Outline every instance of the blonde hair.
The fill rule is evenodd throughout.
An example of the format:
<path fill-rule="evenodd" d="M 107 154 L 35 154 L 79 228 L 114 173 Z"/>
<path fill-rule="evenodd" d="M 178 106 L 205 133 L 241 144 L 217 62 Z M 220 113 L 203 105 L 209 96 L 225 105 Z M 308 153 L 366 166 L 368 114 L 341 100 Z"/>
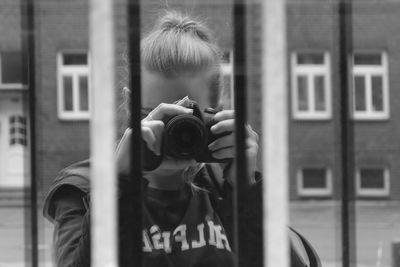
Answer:
<path fill-rule="evenodd" d="M 141 41 L 141 63 L 142 67 L 149 71 L 168 77 L 176 77 L 183 74 L 191 74 L 203 71 L 212 70 L 213 74 L 210 82 L 209 101 L 211 107 L 216 107 L 220 104 L 221 88 L 221 69 L 222 54 L 213 37 L 208 27 L 202 22 L 181 13 L 174 11 L 165 11 L 163 16 L 159 19 L 153 28 Z M 204 164 L 199 163 L 187 168 L 184 172 L 184 179 L 189 183 L 191 183 L 196 174 L 200 171 Z M 126 87 L 123 89 L 124 97 L 124 105 L 129 117 L 129 104 L 131 93 Z"/>
<path fill-rule="evenodd" d="M 159 19 L 151 31 L 145 35 L 141 42 L 141 65 L 148 70 L 169 77 L 173 77 L 181 74 L 190 73 L 194 73 L 204 70 L 213 70 L 213 74 L 209 90 L 209 100 L 211 108 L 221 107 L 222 85 L 221 65 L 222 59 L 222 54 L 216 42 L 209 29 L 202 21 L 194 19 L 187 15 L 173 11 L 164 11 L 164 15 Z M 123 87 L 123 102 L 120 109 L 125 110 L 126 115 L 130 118 L 130 102 L 131 92 L 127 87 Z M 127 53 L 123 53 L 123 61 L 128 65 Z M 122 86 L 126 85 L 128 78 L 121 82 Z M 129 73 L 128 67 L 124 73 Z"/>
<path fill-rule="evenodd" d="M 150 32 L 141 40 L 141 64 L 146 70 L 160 74 L 166 77 L 174 77 L 184 74 L 191 74 L 205 70 L 213 70 L 213 75 L 210 87 L 210 103 L 213 108 L 218 105 L 221 92 L 221 75 L 220 70 L 222 54 L 213 37 L 208 27 L 201 21 L 182 14 L 175 11 L 165 11 L 165 13 L 158 21 Z"/>

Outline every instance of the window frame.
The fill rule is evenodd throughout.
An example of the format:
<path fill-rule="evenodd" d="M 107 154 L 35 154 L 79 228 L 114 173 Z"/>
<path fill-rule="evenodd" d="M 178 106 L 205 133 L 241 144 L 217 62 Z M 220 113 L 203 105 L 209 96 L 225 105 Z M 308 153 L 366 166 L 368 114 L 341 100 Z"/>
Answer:
<path fill-rule="evenodd" d="M 379 165 L 361 165 L 356 167 L 356 175 L 355 173 L 356 181 L 356 195 L 359 197 L 390 197 L 390 171 L 388 167 L 387 166 Z M 365 189 L 361 188 L 361 169 L 374 169 L 383 170 L 384 188 L 382 189 Z"/>
<path fill-rule="evenodd" d="M 90 55 L 88 51 L 78 50 L 65 50 L 57 53 L 57 104 L 58 118 L 61 120 L 71 120 L 75 121 L 84 120 L 90 120 L 91 104 L 91 92 L 90 63 Z M 88 110 L 83 111 L 79 109 L 80 101 L 80 92 L 79 81 L 78 76 L 86 76 L 88 84 Z M 72 76 L 72 111 L 65 110 L 65 104 L 63 80 L 63 76 Z M 68 55 L 69 54 L 86 54 L 87 58 L 87 65 L 64 65 L 63 59 L 64 55 Z"/>
<path fill-rule="evenodd" d="M 2 54 L 5 53 L 17 52 L 22 53 L 22 51 L 17 50 L 14 50 L 10 51 L 0 51 L 0 90 L 25 90 L 28 88 L 27 85 L 21 82 L 22 83 L 3 83 L 2 70 Z"/>
<path fill-rule="evenodd" d="M 291 52 L 291 84 L 292 106 L 292 115 L 294 120 L 328 120 L 332 118 L 332 85 L 331 60 L 329 51 L 313 50 L 299 50 Z M 314 77 L 321 74 L 325 80 L 325 111 L 319 111 L 315 110 L 315 87 L 314 82 L 307 87 L 308 96 L 308 100 L 311 106 L 307 111 L 298 110 L 298 102 L 299 91 L 297 79 L 299 75 L 307 76 L 307 80 L 310 81 L 310 77 Z M 310 53 L 321 54 L 323 55 L 324 63 L 320 65 L 299 65 L 297 62 L 297 56 L 302 53 Z"/>
<path fill-rule="evenodd" d="M 357 50 L 350 55 L 351 68 L 351 96 L 352 116 L 351 116 L 353 120 L 386 120 L 390 119 L 390 100 L 389 77 L 389 67 L 388 56 L 386 51 L 367 50 Z M 374 75 L 379 75 L 382 79 L 382 85 L 383 111 L 372 111 L 372 88 L 371 77 Z M 355 79 L 356 76 L 363 76 L 365 83 L 365 93 L 366 97 L 365 101 L 366 107 L 366 111 L 356 111 L 356 102 Z M 382 65 L 354 65 L 354 58 L 356 54 L 380 54 Z"/>
<path fill-rule="evenodd" d="M 331 197 L 333 194 L 333 186 L 332 169 L 329 167 L 321 165 L 305 165 L 300 167 L 299 167 L 296 172 L 296 176 L 297 192 L 298 196 L 303 197 Z M 325 171 L 326 187 L 324 188 L 316 188 L 310 189 L 304 188 L 304 181 L 303 170 L 305 169 L 324 169 Z"/>

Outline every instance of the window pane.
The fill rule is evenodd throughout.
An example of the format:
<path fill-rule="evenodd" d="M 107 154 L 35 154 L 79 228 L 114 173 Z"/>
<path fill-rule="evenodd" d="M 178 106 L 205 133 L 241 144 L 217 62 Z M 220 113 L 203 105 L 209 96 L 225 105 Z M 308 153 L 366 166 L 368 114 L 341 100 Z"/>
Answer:
<path fill-rule="evenodd" d="M 16 116 L 11 116 L 9 119 L 10 124 L 16 123 L 15 122 L 17 118 Z"/>
<path fill-rule="evenodd" d="M 382 63 L 382 57 L 380 53 L 356 53 L 354 56 L 354 64 L 357 65 L 381 65 Z"/>
<path fill-rule="evenodd" d="M 80 101 L 80 110 L 84 111 L 88 111 L 89 107 L 88 87 L 88 80 L 87 76 L 80 76 L 79 79 L 79 83 Z"/>
<path fill-rule="evenodd" d="M 364 76 L 355 76 L 354 82 L 355 92 L 355 110 L 358 111 L 365 111 L 366 109 L 366 95 L 365 80 Z"/>
<path fill-rule="evenodd" d="M 311 189 L 312 188 L 325 188 L 327 187 L 326 170 L 324 169 L 304 169 L 302 170 L 303 184 L 303 188 Z"/>
<path fill-rule="evenodd" d="M 301 53 L 297 54 L 297 64 L 302 65 L 323 65 L 324 63 L 324 54 L 322 53 L 313 53 L 309 52 L 311 53 Z"/>
<path fill-rule="evenodd" d="M 297 77 L 298 93 L 298 110 L 302 111 L 306 111 L 309 109 L 308 100 L 308 81 L 307 76 L 299 76 Z"/>
<path fill-rule="evenodd" d="M 383 111 L 383 78 L 380 76 L 372 76 L 371 85 L 372 83 L 372 107 L 374 111 Z"/>
<path fill-rule="evenodd" d="M 27 73 L 25 69 L 22 68 L 27 64 L 22 64 L 22 57 L 21 52 L 2 52 L 1 55 L 1 83 L 6 84 L 15 84 L 13 83 L 21 84 L 26 82 L 25 74 Z"/>
<path fill-rule="evenodd" d="M 67 111 L 72 111 L 73 109 L 73 92 L 72 77 L 70 76 L 64 76 L 63 79 L 64 98 L 64 110 Z"/>
<path fill-rule="evenodd" d="M 361 169 L 360 172 L 360 187 L 364 189 L 384 189 L 384 170 L 382 169 Z"/>
<path fill-rule="evenodd" d="M 315 110 L 318 111 L 324 111 L 326 110 L 326 106 L 325 83 L 325 77 L 321 75 L 319 75 L 314 77 L 315 98 Z"/>
<path fill-rule="evenodd" d="M 66 65 L 87 65 L 87 54 L 85 53 L 79 53 L 74 54 L 64 54 L 63 57 L 63 64 Z"/>

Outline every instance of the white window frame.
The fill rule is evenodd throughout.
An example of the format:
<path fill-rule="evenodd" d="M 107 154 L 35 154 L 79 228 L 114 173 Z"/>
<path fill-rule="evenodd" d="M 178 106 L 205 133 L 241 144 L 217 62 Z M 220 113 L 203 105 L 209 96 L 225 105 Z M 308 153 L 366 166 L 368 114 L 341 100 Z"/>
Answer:
<path fill-rule="evenodd" d="M 22 83 L 3 83 L 2 70 L 2 53 L 13 52 L 21 52 L 22 54 L 22 51 L 1 51 L 0 54 L 0 90 L 12 90 L 10 89 L 17 90 L 25 90 L 27 89 L 27 85 Z"/>
<path fill-rule="evenodd" d="M 91 90 L 90 67 L 90 57 L 88 51 L 63 51 L 58 53 L 57 58 L 57 87 L 58 115 L 59 119 L 64 120 L 86 120 L 90 119 L 91 103 Z M 79 91 L 78 76 L 86 75 L 88 79 L 88 110 L 86 111 L 79 110 L 80 96 Z M 72 76 L 72 103 L 73 111 L 66 111 L 64 104 L 65 103 L 64 99 L 63 76 L 67 76 L 65 75 Z M 87 65 L 63 65 L 63 55 L 70 54 L 83 54 L 84 52 L 87 56 Z"/>
<path fill-rule="evenodd" d="M 356 190 L 357 196 L 364 197 L 388 197 L 390 194 L 390 173 L 389 168 L 386 167 L 381 165 L 369 166 L 365 165 L 363 166 L 358 166 L 356 169 Z M 365 189 L 361 188 L 361 169 L 374 169 L 383 170 L 384 172 L 384 188 L 382 189 Z"/>
<path fill-rule="evenodd" d="M 233 53 L 232 51 L 228 51 L 229 55 L 229 63 L 223 62 L 221 64 L 221 75 L 224 76 L 230 76 L 230 85 L 231 85 L 229 89 L 230 93 L 230 106 L 232 110 L 234 106 L 234 84 L 233 61 Z"/>
<path fill-rule="evenodd" d="M 332 118 L 332 109 L 331 68 L 330 53 L 327 51 L 296 51 L 291 54 L 292 78 L 291 76 L 292 84 L 292 115 L 294 119 L 301 120 L 327 120 Z M 308 102 L 310 106 L 307 111 L 298 110 L 298 87 L 297 78 L 299 75 L 306 76 L 309 82 L 308 93 Z M 315 85 L 312 79 L 315 75 L 320 75 L 324 76 L 325 102 L 327 108 L 323 111 L 319 111 L 315 110 Z M 297 64 L 297 55 L 302 53 L 318 53 L 323 54 L 324 60 L 324 64 L 320 65 L 301 65 Z"/>
<path fill-rule="evenodd" d="M 356 120 L 386 120 L 390 118 L 389 86 L 388 71 L 388 57 L 386 52 L 380 51 L 357 51 L 351 55 L 352 71 L 352 98 L 353 114 L 352 118 Z M 372 106 L 372 95 L 371 76 L 374 75 L 381 75 L 383 82 L 383 98 L 383 111 L 373 111 Z M 366 111 L 356 111 L 356 105 L 355 82 L 355 76 L 365 76 L 366 96 Z M 369 54 L 380 54 L 382 61 L 382 65 L 369 65 L 363 66 L 354 64 L 354 55 L 358 53 Z"/>
<path fill-rule="evenodd" d="M 332 196 L 333 191 L 332 188 L 333 188 L 332 183 L 332 170 L 329 168 L 325 166 L 318 166 L 312 165 L 314 166 L 303 166 L 299 168 L 298 169 L 296 174 L 297 188 L 298 195 L 302 197 L 327 197 Z M 307 188 L 304 188 L 304 181 L 303 172 L 301 172 L 305 169 L 325 169 L 326 177 L 325 175 L 326 181 L 326 185 L 328 185 L 324 188 L 315 188 L 311 189 Z"/>

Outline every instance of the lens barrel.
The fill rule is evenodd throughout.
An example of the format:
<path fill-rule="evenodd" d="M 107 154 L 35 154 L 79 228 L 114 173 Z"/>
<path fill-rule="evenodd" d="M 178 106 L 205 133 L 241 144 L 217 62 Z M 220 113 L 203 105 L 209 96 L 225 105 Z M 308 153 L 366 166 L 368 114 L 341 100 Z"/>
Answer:
<path fill-rule="evenodd" d="M 178 159 L 188 159 L 195 158 L 203 152 L 207 145 L 207 130 L 202 120 L 193 115 L 187 115 L 185 114 L 176 116 L 169 120 L 164 129 L 164 148 L 165 154 L 171 157 Z"/>

